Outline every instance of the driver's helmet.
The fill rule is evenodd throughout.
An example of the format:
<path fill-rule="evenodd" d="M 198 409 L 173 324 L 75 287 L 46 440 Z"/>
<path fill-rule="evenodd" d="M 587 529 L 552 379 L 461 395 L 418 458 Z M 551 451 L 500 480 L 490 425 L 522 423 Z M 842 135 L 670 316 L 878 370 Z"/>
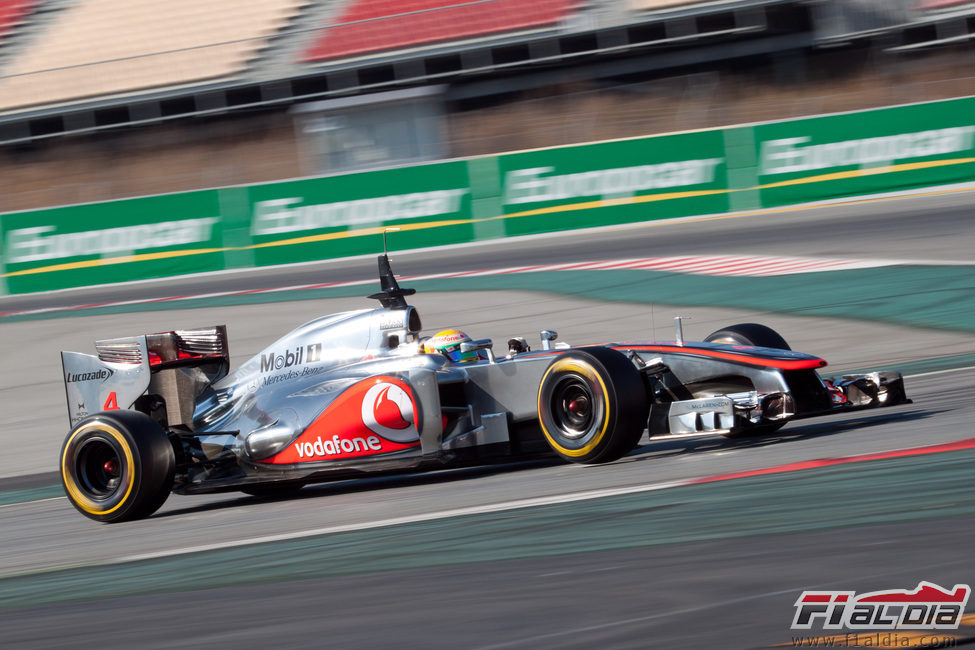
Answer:
<path fill-rule="evenodd" d="M 447 329 L 438 333 L 424 342 L 422 350 L 426 353 L 437 353 L 442 354 L 455 363 L 464 363 L 476 361 L 481 358 L 477 351 L 461 352 L 461 344 L 472 340 L 467 334 L 460 330 L 454 329 Z"/>

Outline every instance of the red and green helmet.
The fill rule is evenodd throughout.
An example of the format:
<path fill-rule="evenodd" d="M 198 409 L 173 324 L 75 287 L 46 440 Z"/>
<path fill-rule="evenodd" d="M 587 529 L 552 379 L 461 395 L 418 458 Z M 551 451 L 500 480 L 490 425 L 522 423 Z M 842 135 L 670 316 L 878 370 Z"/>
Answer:
<path fill-rule="evenodd" d="M 476 361 L 481 358 L 477 351 L 461 352 L 461 344 L 472 340 L 467 334 L 460 330 L 454 329 L 448 329 L 440 332 L 425 341 L 423 345 L 424 352 L 442 354 L 455 363 L 463 363 Z"/>

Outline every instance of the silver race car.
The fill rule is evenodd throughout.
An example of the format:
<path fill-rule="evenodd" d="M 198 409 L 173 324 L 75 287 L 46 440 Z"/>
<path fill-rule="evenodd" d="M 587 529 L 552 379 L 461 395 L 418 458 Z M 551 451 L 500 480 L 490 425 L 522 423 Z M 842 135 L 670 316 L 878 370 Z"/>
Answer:
<path fill-rule="evenodd" d="M 495 356 L 491 340 L 464 341 L 459 351 L 478 357 L 471 363 L 455 363 L 445 355 L 422 353 L 420 315 L 405 299 L 415 291 L 399 287 L 385 254 L 379 257 L 380 308 L 334 314 L 301 325 L 231 372 L 225 326 L 165 332 L 96 342 L 97 355 L 61 352 L 71 429 L 60 452 L 60 473 L 68 499 L 83 515 L 107 523 L 146 517 L 157 510 L 172 491 L 182 494 L 236 490 L 255 495 L 285 495 L 308 483 L 386 472 L 549 452 L 575 463 L 610 463 L 635 448 L 646 430 L 650 436 L 709 432 L 733 435 L 768 433 L 793 419 L 907 402 L 900 373 L 880 372 L 824 379 L 816 371 L 827 363 L 818 357 L 791 351 L 782 337 L 764 325 L 744 324 L 724 328 L 699 343 L 684 342 L 679 332 L 674 342 L 613 343 L 573 348 L 558 342 L 555 331 L 542 331 L 540 349 L 533 351 L 523 339 L 511 339 L 505 357 Z"/>

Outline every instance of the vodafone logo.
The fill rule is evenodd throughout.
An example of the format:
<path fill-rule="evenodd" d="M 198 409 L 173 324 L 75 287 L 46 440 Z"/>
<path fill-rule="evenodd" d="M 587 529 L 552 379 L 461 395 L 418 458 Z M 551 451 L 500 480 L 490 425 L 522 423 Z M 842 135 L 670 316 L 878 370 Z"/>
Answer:
<path fill-rule="evenodd" d="M 380 381 L 368 389 L 363 398 L 361 406 L 362 421 L 369 430 L 393 442 L 404 443 L 415 442 L 418 438 L 415 423 L 413 404 L 410 394 L 399 385 L 383 381 Z"/>
<path fill-rule="evenodd" d="M 392 376 L 378 376 L 359 381 L 337 396 L 331 404 L 311 422 L 293 443 L 272 457 L 259 462 L 278 465 L 356 459 L 402 452 L 415 455 L 421 445 L 417 422 L 419 416 L 412 390 L 406 382 Z"/>

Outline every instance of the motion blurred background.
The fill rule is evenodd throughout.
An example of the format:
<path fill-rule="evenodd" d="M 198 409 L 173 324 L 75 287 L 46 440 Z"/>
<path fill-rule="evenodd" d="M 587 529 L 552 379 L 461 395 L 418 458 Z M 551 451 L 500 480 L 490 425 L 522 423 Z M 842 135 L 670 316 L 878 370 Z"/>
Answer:
<path fill-rule="evenodd" d="M 807 589 L 911 589 L 923 580 L 946 586 L 972 581 L 971 539 L 975 530 L 975 222 L 969 216 L 975 177 L 975 98 L 784 124 L 772 121 L 975 95 L 975 0 L 0 0 L 0 616 L 9 647 L 785 647 L 795 601 Z M 369 304 L 384 219 L 403 227 L 389 242 L 430 330 L 458 326 L 498 341 L 556 326 L 573 343 L 655 337 L 675 312 L 687 316 L 689 340 L 734 322 L 757 320 L 782 332 L 795 349 L 828 356 L 832 371 L 896 368 L 908 375 L 909 405 L 790 425 L 774 435 L 739 441 L 716 436 L 653 440 L 619 462 L 592 468 L 545 461 L 310 486 L 290 500 L 174 495 L 159 514 L 143 522 L 103 527 L 76 514 L 64 498 L 56 461 L 67 423 L 59 350 L 90 350 L 92 339 L 227 322 L 237 364 L 307 318 Z M 946 647 L 975 640 L 975 614 L 943 646 L 921 635 L 895 637 L 897 647 Z M 512 236 L 615 223 L 625 227 L 513 240 Z M 406 252 L 429 245 L 498 239 L 481 247 Z M 330 211 L 330 206 L 366 205 L 371 221 Z M 771 142 L 777 170 L 757 162 Z M 636 173 L 642 183 L 621 190 L 615 181 Z M 644 136 L 727 126 L 766 123 L 660 137 Z M 601 143 L 554 151 L 524 151 L 577 143 Z M 386 206 L 402 206 L 403 216 L 387 220 Z"/>
<path fill-rule="evenodd" d="M 433 0 L 0 0 L 0 212 L 400 165 L 408 163 L 800 116 L 975 94 L 975 53 L 969 45 L 975 29 L 975 2 L 957 0 Z"/>

